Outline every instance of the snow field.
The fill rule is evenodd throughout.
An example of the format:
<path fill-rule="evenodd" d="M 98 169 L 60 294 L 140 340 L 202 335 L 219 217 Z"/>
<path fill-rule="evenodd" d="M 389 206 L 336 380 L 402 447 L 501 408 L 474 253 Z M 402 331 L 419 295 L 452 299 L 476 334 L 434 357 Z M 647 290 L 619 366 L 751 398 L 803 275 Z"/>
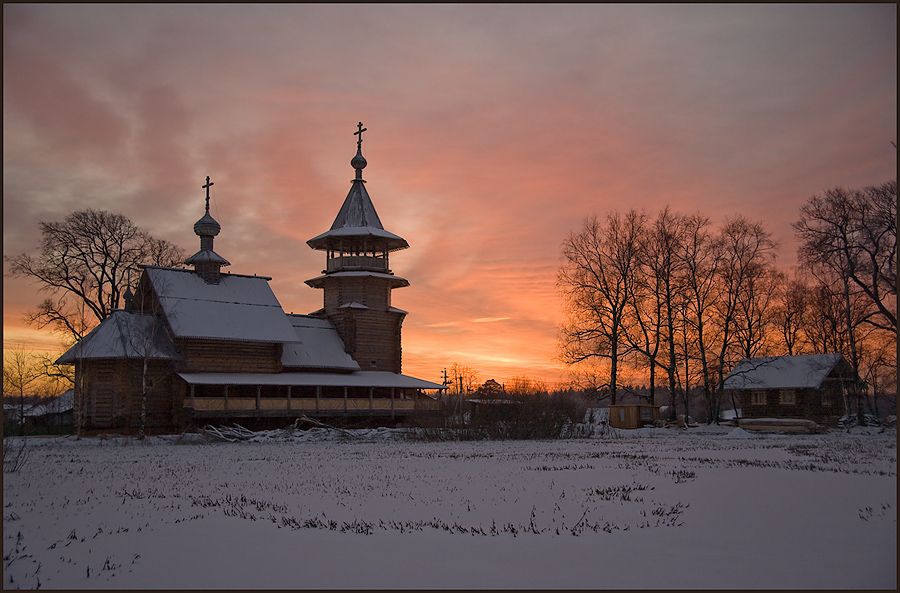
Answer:
<path fill-rule="evenodd" d="M 820 435 L 754 435 L 740 429 L 708 428 L 688 432 L 662 429 L 617 432 L 602 438 L 545 441 L 407 443 L 399 430 L 268 432 L 248 442 L 179 444 L 175 437 L 154 437 L 142 443 L 132 439 L 29 439 L 29 461 L 19 472 L 4 474 L 4 588 L 319 588 L 893 588 L 896 584 L 896 431 L 833 432 Z"/>

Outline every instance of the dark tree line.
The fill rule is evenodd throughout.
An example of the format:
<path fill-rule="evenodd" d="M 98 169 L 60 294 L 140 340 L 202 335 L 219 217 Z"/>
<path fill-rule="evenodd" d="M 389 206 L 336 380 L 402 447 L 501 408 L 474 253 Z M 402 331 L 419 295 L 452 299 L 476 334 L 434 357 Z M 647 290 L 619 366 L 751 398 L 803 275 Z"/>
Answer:
<path fill-rule="evenodd" d="M 683 215 L 666 207 L 653 218 L 635 210 L 609 213 L 604 219 L 590 217 L 564 241 L 558 283 L 565 305 L 564 322 L 559 326 L 561 360 L 570 365 L 581 378 L 594 378 L 594 388 L 607 394 L 614 405 L 623 366 L 649 377 L 649 399 L 657 404 L 670 403 L 673 419 L 678 402 L 690 414 L 688 392 L 696 387 L 702 389 L 709 421 L 716 421 L 724 399 L 724 376 L 743 357 L 841 352 L 873 392 L 888 387 L 896 373 L 896 182 L 857 190 L 836 189 L 808 199 L 794 225 L 799 241 L 800 268 L 792 278 L 776 268 L 777 244 L 762 223 L 737 215 L 715 228 L 704 214 Z M 655 402 L 656 385 L 666 385 L 670 402 Z M 860 398 L 867 385 L 854 386 Z"/>

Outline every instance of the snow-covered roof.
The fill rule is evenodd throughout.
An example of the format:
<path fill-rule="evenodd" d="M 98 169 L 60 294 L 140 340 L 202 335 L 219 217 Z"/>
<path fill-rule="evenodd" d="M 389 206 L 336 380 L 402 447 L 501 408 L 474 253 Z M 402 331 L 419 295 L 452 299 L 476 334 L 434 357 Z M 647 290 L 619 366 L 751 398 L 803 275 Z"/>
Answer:
<path fill-rule="evenodd" d="M 314 249 L 326 249 L 331 245 L 336 245 L 340 240 L 352 237 L 382 239 L 389 252 L 409 247 L 405 239 L 385 230 L 361 179 L 357 179 L 352 182 L 351 188 L 342 206 L 329 231 L 321 234 L 307 241 L 308 245 Z"/>
<path fill-rule="evenodd" d="M 184 338 L 262 342 L 293 342 L 298 339 L 295 332 L 268 283 L 269 277 L 225 274 L 221 276 L 218 284 L 208 284 L 194 271 L 168 268 L 146 267 L 145 271 L 161 304 L 165 316 L 175 337 Z"/>
<path fill-rule="evenodd" d="M 818 388 L 836 365 L 843 360 L 842 354 L 824 354 L 753 358 L 741 360 L 728 375 L 724 382 L 724 388 L 729 389 L 806 388 Z"/>
<path fill-rule="evenodd" d="M 342 277 L 366 277 L 364 276 L 389 279 L 392 283 L 392 288 L 399 288 L 409 286 L 409 281 L 401 277 L 381 272 L 365 271 L 342 271 L 325 274 L 305 281 L 306 284 L 314 288 L 322 288 L 325 278 Z"/>
<path fill-rule="evenodd" d="M 360 369 L 359 365 L 345 350 L 344 344 L 331 321 L 314 317 L 298 315 L 287 315 L 299 341 L 283 344 L 282 365 L 289 368 L 305 368 L 356 371 Z"/>
<path fill-rule="evenodd" d="M 350 302 L 340 305 L 339 308 L 342 309 L 346 308 L 353 309 L 369 309 L 369 307 L 360 303 L 356 302 Z"/>
<path fill-rule="evenodd" d="M 129 358 L 172 359 L 176 354 L 173 344 L 160 319 L 155 315 L 117 310 L 108 317 L 71 348 L 56 360 L 56 364 L 73 364 L 82 359 L 108 359 Z"/>
<path fill-rule="evenodd" d="M 224 266 L 230 265 L 230 262 L 212 250 L 208 249 L 204 249 L 199 251 L 192 256 L 185 260 L 184 264 L 195 264 L 205 262 L 210 262 Z"/>
<path fill-rule="evenodd" d="M 45 403 L 38 404 L 25 411 L 25 416 L 30 417 L 38 417 L 50 414 L 56 414 L 66 412 L 72 410 L 74 406 L 74 389 L 69 389 L 57 397 Z"/>
<path fill-rule="evenodd" d="M 178 373 L 180 377 L 190 384 L 213 385 L 268 385 L 360 387 L 369 387 L 431 389 L 447 389 L 443 385 L 400 374 L 382 371 L 360 371 L 351 373 L 321 373 L 317 372 L 303 373 Z"/>

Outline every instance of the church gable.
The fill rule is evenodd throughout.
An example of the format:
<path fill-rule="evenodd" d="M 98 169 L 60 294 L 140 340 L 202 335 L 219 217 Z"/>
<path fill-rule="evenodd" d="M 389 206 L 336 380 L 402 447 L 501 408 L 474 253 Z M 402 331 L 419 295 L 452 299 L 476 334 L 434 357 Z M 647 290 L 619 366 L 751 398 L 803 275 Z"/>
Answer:
<path fill-rule="evenodd" d="M 149 267 L 144 270 L 174 337 L 190 339 L 280 343 L 296 341 L 297 337 L 280 304 L 269 286 L 267 277 L 235 275 L 222 275 L 218 284 L 209 284 L 194 271 Z"/>
<path fill-rule="evenodd" d="M 160 319 L 156 316 L 148 313 L 134 312 L 134 313 L 118 310 L 113 313 L 79 342 L 57 359 L 56 364 L 74 364 L 80 360 L 121 359 L 137 359 L 168 360 L 178 357 L 174 346 Z"/>

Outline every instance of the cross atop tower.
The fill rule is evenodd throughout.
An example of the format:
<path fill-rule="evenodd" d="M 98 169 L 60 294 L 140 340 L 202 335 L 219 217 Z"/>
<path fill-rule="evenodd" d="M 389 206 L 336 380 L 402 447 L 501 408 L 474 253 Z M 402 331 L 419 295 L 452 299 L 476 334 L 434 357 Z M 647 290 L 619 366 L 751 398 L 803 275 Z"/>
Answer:
<path fill-rule="evenodd" d="M 209 199 L 210 201 L 209 188 L 215 183 L 210 182 L 210 178 L 208 175 L 206 178 L 206 185 L 200 187 L 206 189 L 206 213 L 209 214 Z"/>
<path fill-rule="evenodd" d="M 359 137 L 357 142 L 358 146 L 358 151 L 361 151 L 362 136 L 362 132 L 368 131 L 367 130 L 367 128 L 363 128 L 363 125 L 360 121 L 358 124 L 358 131 L 353 133 L 354 135 L 358 135 Z"/>

